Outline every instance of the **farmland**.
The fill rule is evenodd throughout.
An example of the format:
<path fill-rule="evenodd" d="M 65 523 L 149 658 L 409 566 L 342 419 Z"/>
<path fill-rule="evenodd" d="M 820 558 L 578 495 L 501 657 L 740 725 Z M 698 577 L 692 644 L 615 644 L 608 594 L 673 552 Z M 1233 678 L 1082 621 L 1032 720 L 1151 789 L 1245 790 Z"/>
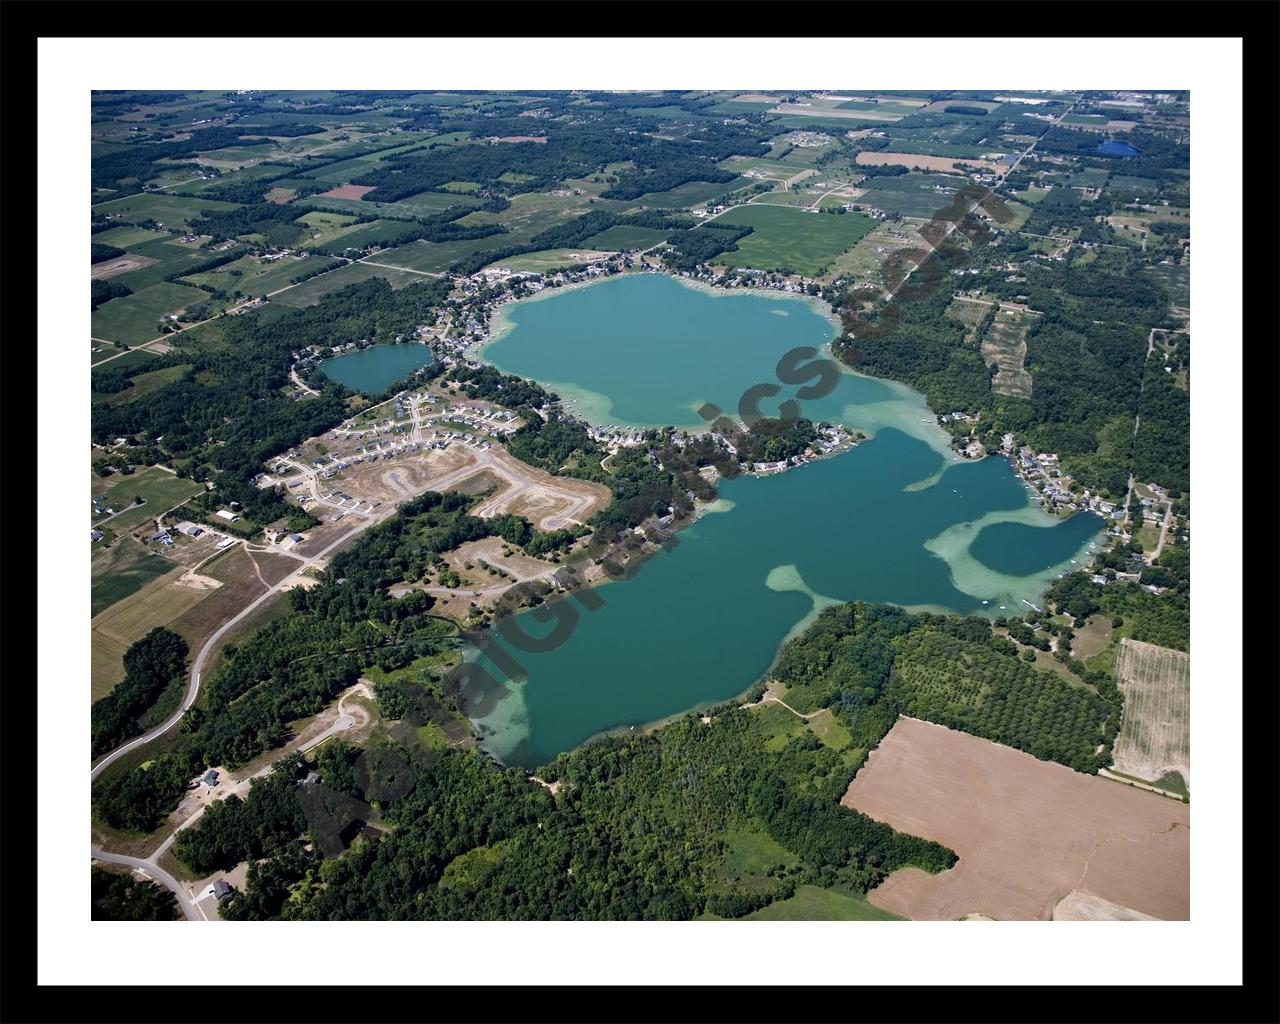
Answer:
<path fill-rule="evenodd" d="M 291 288 L 270 300 L 293 309 L 314 304 L 328 293 L 374 277 L 385 278 L 395 289 L 430 279 L 422 275 L 403 270 L 363 263 L 352 263 L 316 277 Z"/>
<path fill-rule="evenodd" d="M 138 344 L 153 339 L 160 333 L 158 324 L 163 317 L 205 300 L 208 295 L 198 289 L 174 283 L 161 282 L 129 295 L 114 299 L 92 313 L 92 333 L 95 338 Z"/>
<path fill-rule="evenodd" d="M 93 206 L 94 215 L 108 215 L 125 223 L 134 223 L 149 219 L 168 227 L 187 227 L 191 220 L 197 219 L 206 211 L 225 211 L 238 208 L 236 203 L 149 193 L 103 203 Z"/>
<path fill-rule="evenodd" d="M 876 226 L 872 219 L 856 214 L 832 214 L 812 213 L 777 207 L 748 205 L 734 208 L 717 219 L 718 223 L 752 226 L 753 232 L 738 243 L 738 250 L 722 257 L 727 266 L 769 270 L 788 268 L 795 272 L 811 276 L 820 276 L 835 258 L 852 247 Z"/>
<path fill-rule="evenodd" d="M 113 529 L 122 530 L 154 518 L 202 490 L 202 485 L 189 479 L 181 478 L 156 467 L 148 467 L 128 476 L 115 475 L 106 479 L 94 477 L 93 495 L 103 495 L 105 504 L 119 512 L 132 504 L 135 496 L 143 498 L 145 504 L 113 518 L 110 522 Z"/>
<path fill-rule="evenodd" d="M 949 175 L 923 174 L 913 172 L 899 177 L 872 179 L 862 185 L 867 192 L 857 201 L 862 205 L 878 208 L 890 213 L 898 213 L 905 217 L 930 217 L 939 209 L 949 204 L 956 190 L 966 184 L 965 179 Z"/>
<path fill-rule="evenodd" d="M 295 278 L 324 269 L 341 266 L 340 260 L 317 256 L 302 258 L 290 256 L 269 262 L 250 255 L 208 271 L 187 277 L 181 281 L 194 285 L 212 287 L 228 293 L 239 292 L 248 297 L 261 297 L 288 287 Z"/>
<path fill-rule="evenodd" d="M 1120 641 L 1116 664 L 1117 682 L 1125 696 L 1125 710 L 1116 747 L 1114 768 L 1117 772 L 1154 783 L 1168 773 L 1177 772 L 1189 787 L 1190 782 L 1189 767 L 1189 656 L 1185 653 L 1125 638 Z"/>
<path fill-rule="evenodd" d="M 452 264 L 468 256 L 487 250 L 493 250 L 504 244 L 506 235 L 498 238 L 471 239 L 438 243 L 415 241 L 404 246 L 380 252 L 376 261 L 381 264 L 429 273 L 443 273 Z"/>
<path fill-rule="evenodd" d="M 895 873 L 868 895 L 873 905 L 913 919 L 952 920 L 978 914 L 1001 920 L 1048 920 L 1060 899 L 1076 890 L 1166 921 L 1189 918 L 1190 808 L 1173 800 L 1041 761 L 1013 749 L 924 722 L 900 718 L 850 785 L 842 803 L 897 828 L 943 843 L 959 853 L 959 862 L 951 870 L 932 876 L 911 867 Z"/>
<path fill-rule="evenodd" d="M 138 590 L 147 583 L 171 570 L 174 565 L 159 555 L 151 553 L 142 545 L 126 535 L 122 535 L 108 548 L 99 548 L 94 551 L 91 566 L 91 614 L 95 615 Z"/>
<path fill-rule="evenodd" d="M 515 272 L 527 271 L 541 273 L 551 271 L 568 266 L 598 261 L 612 255 L 607 251 L 596 251 L 589 248 L 581 249 L 560 249 L 521 254 L 500 260 L 489 266 L 502 268 Z"/>
<path fill-rule="evenodd" d="M 1026 334 L 1036 317 L 1029 312 L 1001 307 L 981 340 L 981 350 L 984 361 L 998 366 L 998 371 L 992 381 L 992 393 L 1021 398 L 1031 398 L 1033 383 L 1031 374 L 1023 367 L 1027 351 Z"/>
<path fill-rule="evenodd" d="M 583 244 L 591 249 L 617 251 L 649 248 L 665 240 L 670 232 L 647 228 L 620 225 L 606 230 L 587 239 Z"/>

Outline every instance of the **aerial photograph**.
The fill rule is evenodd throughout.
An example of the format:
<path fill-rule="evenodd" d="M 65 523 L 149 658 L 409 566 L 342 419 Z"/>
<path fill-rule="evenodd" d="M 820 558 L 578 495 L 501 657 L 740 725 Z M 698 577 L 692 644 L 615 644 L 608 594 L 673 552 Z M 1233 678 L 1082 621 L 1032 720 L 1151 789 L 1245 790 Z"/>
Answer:
<path fill-rule="evenodd" d="M 90 139 L 91 194 L 63 192 L 91 248 L 91 396 L 66 388 L 59 401 L 89 408 L 90 562 L 89 680 L 68 672 L 60 701 L 91 701 L 89 736 L 65 733 L 60 758 L 89 743 L 91 864 L 85 921 L 1191 921 L 1191 91 L 1001 89 L 101 90 L 83 94 Z M 690 926 L 706 942 L 732 925 Z"/>

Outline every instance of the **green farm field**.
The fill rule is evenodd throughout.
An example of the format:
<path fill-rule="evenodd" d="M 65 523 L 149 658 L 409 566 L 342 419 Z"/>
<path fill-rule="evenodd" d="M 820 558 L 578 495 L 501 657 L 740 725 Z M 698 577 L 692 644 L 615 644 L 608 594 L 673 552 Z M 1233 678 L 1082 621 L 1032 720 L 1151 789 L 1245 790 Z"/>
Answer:
<path fill-rule="evenodd" d="M 378 253 L 376 260 L 380 264 L 435 274 L 442 273 L 452 264 L 465 257 L 487 250 L 493 251 L 503 247 L 509 236 L 501 235 L 484 238 L 436 243 L 416 241 L 400 247 Z"/>
<path fill-rule="evenodd" d="M 545 272 L 568 266 L 597 261 L 608 257 L 611 253 L 607 251 L 596 251 L 586 247 L 578 249 L 558 249 L 522 254 L 495 261 L 490 267 L 500 267 L 516 272 Z"/>
<path fill-rule="evenodd" d="M 103 495 L 107 506 L 120 511 L 129 507 L 135 496 L 143 498 L 145 503 L 111 519 L 108 524 L 114 530 L 121 532 L 154 518 L 183 502 L 203 489 L 203 485 L 188 478 L 181 478 L 156 467 L 149 467 L 128 476 L 117 474 L 104 478 L 93 476 L 93 496 Z"/>
<path fill-rule="evenodd" d="M 157 326 L 160 318 L 202 301 L 207 297 L 205 292 L 188 286 L 161 282 L 133 294 L 112 300 L 91 314 L 91 330 L 93 337 L 133 344 L 139 344 L 156 338 L 159 333 Z"/>
<path fill-rule="evenodd" d="M 624 225 L 620 225 L 608 229 L 585 240 L 583 246 L 592 249 L 617 251 L 649 248 L 665 240 L 670 232 L 654 229 Z"/>
<path fill-rule="evenodd" d="M 668 191 L 651 193 L 642 196 L 632 203 L 646 209 L 685 209 L 701 205 L 710 200 L 756 183 L 755 179 L 740 177 L 731 182 L 723 183 L 701 182 L 688 182 Z"/>
<path fill-rule="evenodd" d="M 245 296 L 260 297 L 288 287 L 294 278 L 321 268 L 339 267 L 342 261 L 321 256 L 311 256 L 301 259 L 286 257 L 273 262 L 261 262 L 253 256 L 246 256 L 231 263 L 182 279 L 185 283 L 210 286 L 229 293 L 239 290 Z"/>
<path fill-rule="evenodd" d="M 93 243 L 108 244 L 122 249 L 126 249 L 149 242 L 164 241 L 170 236 L 165 232 L 123 225 L 92 235 Z"/>
<path fill-rule="evenodd" d="M 876 226 L 875 220 L 858 214 L 835 214 L 811 213 L 782 207 L 748 205 L 732 209 L 717 219 L 717 223 L 752 226 L 753 232 L 738 242 L 738 250 L 722 256 L 727 266 L 769 270 L 787 268 L 807 276 L 820 275 L 837 256 L 853 246 Z"/>
<path fill-rule="evenodd" d="M 876 921 L 901 920 L 897 916 L 881 910 L 864 900 L 810 885 L 803 885 L 798 887 L 794 896 L 789 899 L 776 902 L 746 916 L 743 920 L 799 920 Z"/>
<path fill-rule="evenodd" d="M 224 211 L 238 208 L 238 204 L 208 199 L 202 199 L 151 193 L 106 202 L 92 207 L 95 215 L 109 214 L 125 223 L 131 223 L 151 219 L 168 227 L 180 226 L 185 228 L 190 221 L 201 216 L 202 211 Z"/>
<path fill-rule="evenodd" d="M 95 544 L 91 567 L 91 615 L 96 615 L 135 592 L 152 580 L 172 570 L 175 566 L 169 560 L 151 553 L 127 536 L 121 536 L 107 549 Z"/>
<path fill-rule="evenodd" d="M 898 177 L 870 179 L 862 184 L 867 190 L 857 201 L 860 205 L 873 207 L 908 217 L 930 217 L 939 209 L 950 203 L 955 190 L 965 185 L 968 180 L 959 176 L 909 173 Z"/>
<path fill-rule="evenodd" d="M 117 602 L 94 618 L 91 625 L 91 693 L 94 701 L 107 693 L 124 677 L 122 658 L 128 647 L 144 637 L 151 629 L 166 625 L 209 596 L 211 592 L 178 585 L 172 581 L 182 574 L 182 568 L 159 556 L 147 556 L 173 572 L 168 579 L 145 586 Z"/>
<path fill-rule="evenodd" d="M 128 403 L 180 379 L 192 364 L 180 364 L 142 373 L 132 378 L 131 386 L 121 391 L 93 395 L 92 400 L 95 404 L 99 402 L 111 406 Z"/>
<path fill-rule="evenodd" d="M 326 294 L 374 277 L 385 278 L 396 289 L 429 280 L 421 274 L 362 263 L 352 263 L 306 281 L 283 292 L 271 300 L 272 305 L 278 304 L 291 308 L 299 308 L 315 304 Z"/>

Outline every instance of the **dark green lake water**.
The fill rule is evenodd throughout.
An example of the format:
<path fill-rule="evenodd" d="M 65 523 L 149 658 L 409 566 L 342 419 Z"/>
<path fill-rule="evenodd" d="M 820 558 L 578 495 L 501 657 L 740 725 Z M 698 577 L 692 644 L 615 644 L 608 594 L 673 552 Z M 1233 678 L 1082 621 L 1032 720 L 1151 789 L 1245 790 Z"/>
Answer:
<path fill-rule="evenodd" d="M 919 395 L 899 385 L 846 373 L 832 397 L 803 404 L 803 415 L 845 423 L 876 436 L 843 454 L 777 475 L 723 481 L 719 490 L 726 510 L 710 512 L 679 535 L 676 549 L 654 555 L 632 579 L 598 589 L 604 605 L 590 612 L 570 598 L 553 606 L 576 620 L 568 641 L 546 653 L 513 652 L 527 672 L 527 682 L 509 684 L 502 699 L 476 716 L 488 749 L 507 763 L 534 766 L 602 731 L 645 723 L 741 693 L 767 671 L 782 641 L 827 602 L 861 599 L 936 610 L 1014 614 L 1037 602 L 1050 579 L 1084 560 L 1101 521 L 1087 514 L 1062 522 L 1031 506 L 1025 488 L 1002 457 L 971 461 L 955 458 Z M 823 345 L 834 336 L 833 326 L 811 302 L 768 295 L 715 295 L 659 275 L 633 275 L 509 307 L 510 330 L 483 353 L 501 369 L 561 386 L 562 395 L 587 396 L 579 411 L 595 422 L 694 423 L 690 410 L 708 399 L 730 410 L 745 386 L 773 379 L 777 357 L 796 344 Z M 526 634 L 545 637 L 552 625 L 530 612 L 516 618 Z"/>
<path fill-rule="evenodd" d="M 393 383 L 407 376 L 413 371 L 432 363 L 433 357 L 427 346 L 418 344 L 377 345 L 321 361 L 320 368 L 325 375 L 356 391 L 368 394 L 379 394 Z"/>

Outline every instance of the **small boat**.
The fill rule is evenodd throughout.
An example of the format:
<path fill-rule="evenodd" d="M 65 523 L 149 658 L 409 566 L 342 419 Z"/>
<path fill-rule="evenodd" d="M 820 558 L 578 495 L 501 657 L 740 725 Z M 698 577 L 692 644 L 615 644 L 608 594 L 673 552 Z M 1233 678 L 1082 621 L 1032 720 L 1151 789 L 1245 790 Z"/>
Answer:
<path fill-rule="evenodd" d="M 988 600 L 984 600 L 981 602 L 983 605 L 987 605 L 989 602 Z"/>

